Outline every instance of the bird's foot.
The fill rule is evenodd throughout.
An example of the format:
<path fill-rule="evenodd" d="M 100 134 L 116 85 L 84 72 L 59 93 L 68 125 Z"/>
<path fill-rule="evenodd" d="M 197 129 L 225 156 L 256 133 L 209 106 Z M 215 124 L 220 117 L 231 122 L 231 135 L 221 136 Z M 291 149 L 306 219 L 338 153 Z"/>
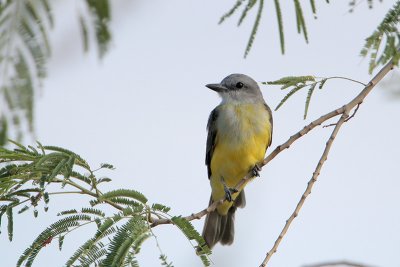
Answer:
<path fill-rule="evenodd" d="M 251 171 L 253 176 L 254 177 L 258 177 L 260 176 L 259 172 L 261 171 L 261 167 L 257 164 L 255 164 L 255 165 L 252 169 Z"/>
<path fill-rule="evenodd" d="M 227 201 L 231 202 L 233 201 L 232 194 L 236 193 L 239 191 L 235 188 L 229 188 L 224 184 L 225 197 Z"/>

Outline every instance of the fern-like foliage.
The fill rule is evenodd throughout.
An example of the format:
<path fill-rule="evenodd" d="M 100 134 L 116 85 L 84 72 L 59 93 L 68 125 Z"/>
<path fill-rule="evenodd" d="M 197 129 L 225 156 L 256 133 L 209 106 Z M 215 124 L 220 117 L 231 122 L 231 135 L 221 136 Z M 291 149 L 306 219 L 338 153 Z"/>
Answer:
<path fill-rule="evenodd" d="M 21 141 L 24 132 L 34 132 L 34 103 L 37 89 L 41 84 L 47 73 L 47 63 L 51 53 L 51 45 L 49 41 L 49 33 L 54 23 L 52 8 L 54 2 L 46 0 L 6 0 L 0 2 L 0 145 L 4 145 L 8 136 Z M 82 36 L 86 47 L 88 47 L 88 38 L 89 30 L 93 29 L 99 52 L 102 57 L 107 50 L 111 37 L 108 27 L 110 16 L 108 0 L 86 0 L 87 11 L 81 17 Z M 90 25 L 85 20 L 90 20 Z"/>
<path fill-rule="evenodd" d="M 225 14 L 221 18 L 219 23 L 223 22 L 237 12 L 244 2 L 246 3 L 242 12 L 239 19 L 238 26 L 240 26 L 251 10 L 255 7 L 258 1 L 258 8 L 251 33 L 245 49 L 244 57 L 246 57 L 250 51 L 254 42 L 259 26 L 261 19 L 262 14 L 264 7 L 264 0 L 238 0 L 230 10 Z M 307 29 L 301 3 L 299 0 L 293 0 L 295 9 L 298 33 L 303 33 L 306 43 L 308 40 Z M 285 51 L 285 42 L 283 25 L 282 12 L 279 0 L 274 0 L 275 10 L 277 18 L 277 22 L 279 31 L 279 36 L 282 55 Z M 316 19 L 316 7 L 315 0 L 310 0 L 310 4 L 312 12 Z M 325 1 L 328 3 L 330 1 Z"/>
<path fill-rule="evenodd" d="M 168 214 L 170 207 L 157 203 L 148 205 L 148 199 L 140 192 L 130 189 L 119 189 L 103 192 L 98 187 L 105 179 L 96 177 L 97 172 L 101 169 L 114 169 L 111 164 L 103 163 L 97 170 L 92 170 L 87 161 L 77 154 L 67 149 L 55 146 L 45 146 L 39 143 L 36 147 L 30 146 L 26 147 L 12 140 L 16 148 L 12 150 L 0 146 L 0 229 L 3 216 L 7 225 L 8 239 L 12 240 L 14 231 L 13 222 L 17 214 L 32 210 L 35 217 L 39 215 L 39 208 L 42 204 L 46 212 L 53 194 L 62 194 L 66 197 L 76 194 L 86 195 L 90 197 L 90 207 L 72 207 L 57 214 L 61 218 L 43 230 L 22 254 L 17 261 L 17 266 L 32 266 L 37 256 L 43 248 L 58 238 L 58 246 L 61 251 L 64 243 L 68 240 L 69 233 L 82 229 L 87 225 L 95 225 L 97 228 L 82 245 L 78 247 L 65 264 L 59 263 L 54 265 L 61 266 L 139 266 L 136 257 L 139 252 L 144 241 L 151 237 L 155 238 L 161 254 L 160 258 L 162 266 L 172 266 L 160 249 L 157 239 L 151 230 L 153 219 L 170 219 L 183 233 L 187 238 L 195 243 L 194 249 L 205 265 L 209 264 L 208 256 L 211 252 L 205 244 L 204 240 L 188 221 L 181 217 L 173 217 Z M 49 191 L 50 185 L 59 185 L 60 191 Z M 110 212 L 110 206 L 114 208 L 114 212 Z"/>
<path fill-rule="evenodd" d="M 276 106 L 275 110 L 277 110 L 292 96 L 299 91 L 304 88 L 308 88 L 307 96 L 306 96 L 304 112 L 303 118 L 306 119 L 308 112 L 312 96 L 316 88 L 322 89 L 327 81 L 333 79 L 342 79 L 365 85 L 358 81 L 353 80 L 345 77 L 339 77 L 339 76 L 324 78 L 318 78 L 308 75 L 310 76 L 292 76 L 284 77 L 275 81 L 262 82 L 262 84 L 275 85 L 281 85 L 281 90 L 290 89 L 290 91 L 285 95 L 277 106 Z"/>
<path fill-rule="evenodd" d="M 363 49 L 361 50 L 361 54 L 364 58 L 370 54 L 369 71 L 371 74 L 377 66 L 386 64 L 389 60 L 393 59 L 394 64 L 397 65 L 399 61 L 400 55 L 399 49 L 400 43 L 400 33 L 399 29 L 400 17 L 400 1 L 396 1 L 393 7 L 388 12 L 385 16 L 383 20 L 378 26 L 376 30 L 366 39 Z"/>
<path fill-rule="evenodd" d="M 197 232 L 191 223 L 184 218 L 180 217 L 172 217 L 171 220 L 185 235 L 188 239 L 193 241 L 196 243 L 195 247 L 197 253 L 205 266 L 210 266 L 210 261 L 208 257 L 211 253 L 211 251 L 207 245 L 206 245 L 205 241 L 201 235 Z"/>
<path fill-rule="evenodd" d="M 161 254 L 159 258 L 161 262 L 161 265 L 167 267 L 173 267 L 173 266 L 172 262 L 168 262 L 167 256 L 165 254 Z"/>
<path fill-rule="evenodd" d="M 19 137 L 22 135 L 22 125 L 27 125 L 31 132 L 33 129 L 33 111 L 34 89 L 46 75 L 46 62 L 50 54 L 50 46 L 48 40 L 48 29 L 52 26 L 53 18 L 47 0 L 39 1 L 17 0 L 19 1 L 0 1 L 0 8 L 0 78 L 0 119 L 6 126 L 2 131 L 12 128 L 17 132 L 11 134 L 13 134 Z"/>

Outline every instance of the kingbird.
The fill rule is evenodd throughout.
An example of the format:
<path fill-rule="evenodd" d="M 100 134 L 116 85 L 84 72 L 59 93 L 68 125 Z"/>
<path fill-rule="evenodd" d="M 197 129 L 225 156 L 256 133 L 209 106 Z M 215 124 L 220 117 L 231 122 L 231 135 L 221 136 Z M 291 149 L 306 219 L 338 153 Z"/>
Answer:
<path fill-rule="evenodd" d="M 238 182 L 250 172 L 258 177 L 259 165 L 263 160 L 267 149 L 270 145 L 272 140 L 273 123 L 271 110 L 265 102 L 257 82 L 243 74 L 231 74 L 217 84 L 207 84 L 206 87 L 215 91 L 220 95 L 222 101 L 211 113 L 208 120 L 207 128 L 208 132 L 206 148 L 206 157 L 205 161 L 212 190 L 210 204 L 225 197 L 226 201 L 206 216 L 202 235 L 210 249 L 218 242 L 224 245 L 231 245 L 234 239 L 234 220 L 236 208 L 245 206 L 245 195 L 243 189 L 245 184 L 237 190 L 233 190 Z"/>

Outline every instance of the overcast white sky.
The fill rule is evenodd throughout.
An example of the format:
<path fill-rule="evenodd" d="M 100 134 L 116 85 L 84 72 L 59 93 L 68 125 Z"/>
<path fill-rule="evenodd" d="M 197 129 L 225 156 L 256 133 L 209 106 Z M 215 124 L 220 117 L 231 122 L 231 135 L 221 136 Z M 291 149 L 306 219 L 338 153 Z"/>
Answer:
<path fill-rule="evenodd" d="M 173 207 L 171 214 L 188 215 L 207 206 L 210 192 L 204 161 L 206 134 L 205 128 L 209 113 L 220 101 L 215 93 L 203 86 L 208 83 L 218 82 L 230 73 L 246 73 L 258 81 L 267 81 L 290 75 L 347 76 L 368 83 L 367 62 L 358 56 L 364 40 L 375 28 L 394 1 L 376 2 L 373 10 L 368 10 L 366 1 L 360 4 L 355 13 L 348 14 L 348 0 L 328 4 L 317 0 L 318 20 L 313 19 L 308 1 L 302 1 L 308 28 L 310 44 L 305 44 L 303 37 L 296 34 L 293 1 L 281 1 L 283 11 L 287 53 L 283 57 L 280 52 L 273 1 L 266 1 L 260 29 L 249 57 L 245 60 L 243 54 L 256 10 L 252 11 L 242 27 L 236 28 L 237 16 L 218 26 L 219 17 L 233 5 L 233 0 L 215 1 L 175 0 L 133 1 L 113 1 L 112 49 L 100 63 L 94 49 L 87 56 L 82 53 L 77 16 L 78 5 L 73 1 L 54 2 L 56 23 L 52 37 L 53 57 L 49 65 L 49 74 L 36 105 L 36 136 L 44 144 L 66 147 L 86 158 L 93 167 L 103 162 L 113 163 L 118 169 L 101 173 L 114 179 L 108 188 L 131 188 L 143 192 L 151 202 L 159 202 Z M 384 267 L 399 266 L 400 236 L 400 189 L 398 153 L 400 129 L 398 122 L 400 111 L 399 100 L 394 100 L 379 86 L 368 97 L 354 118 L 342 128 L 312 193 L 270 262 L 273 267 L 299 266 L 323 261 L 348 260 Z M 237 211 L 235 243 L 231 246 L 216 246 L 211 257 L 215 266 L 259 266 L 266 252 L 270 249 L 303 192 L 320 156 L 332 128 L 318 128 L 294 144 L 263 169 L 261 176 L 246 188 L 247 208 Z M 302 118 L 306 91 L 290 99 L 284 107 L 274 113 L 274 132 L 272 148 L 284 142 L 307 123 L 325 113 L 344 104 L 362 89 L 359 85 L 343 81 L 330 81 L 322 91 L 316 90 L 306 122 Z M 3 229 L 0 239 L 1 266 L 14 266 L 17 258 L 43 228 L 53 222 L 58 211 L 81 206 L 85 198 L 52 197 L 49 212 L 36 219 L 29 212 L 15 217 L 14 241 L 9 243 Z M 175 266 L 202 266 L 186 239 L 173 227 L 166 225 L 154 229 L 164 252 Z M 56 241 L 40 253 L 35 266 L 62 266 L 73 250 L 92 234 L 94 229 L 89 227 L 65 238 L 63 251 L 59 253 Z M 152 239 L 145 243 L 138 258 L 141 266 L 159 266 L 158 251 Z M 276 87 L 261 86 L 267 102 L 273 109 L 285 94 Z M 193 223 L 201 232 L 202 220 Z"/>

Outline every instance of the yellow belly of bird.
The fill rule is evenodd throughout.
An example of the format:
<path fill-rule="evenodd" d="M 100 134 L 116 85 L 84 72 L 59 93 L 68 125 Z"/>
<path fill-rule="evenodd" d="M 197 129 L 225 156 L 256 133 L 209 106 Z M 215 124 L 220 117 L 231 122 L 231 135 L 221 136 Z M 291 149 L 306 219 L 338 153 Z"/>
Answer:
<path fill-rule="evenodd" d="M 240 180 L 245 177 L 252 168 L 264 158 L 267 145 L 270 141 L 271 135 L 271 127 L 268 113 L 264 106 L 251 104 L 243 105 L 222 105 L 219 115 L 220 122 L 217 129 L 216 143 L 211 162 L 211 171 L 212 175 L 210 180 L 212 189 L 212 197 L 214 201 L 221 199 L 225 196 L 224 182 L 229 189 L 235 187 Z M 225 202 L 217 208 L 219 214 L 226 215 L 233 202 Z M 231 195 L 235 199 L 244 186 L 243 184 L 238 193 Z"/>

